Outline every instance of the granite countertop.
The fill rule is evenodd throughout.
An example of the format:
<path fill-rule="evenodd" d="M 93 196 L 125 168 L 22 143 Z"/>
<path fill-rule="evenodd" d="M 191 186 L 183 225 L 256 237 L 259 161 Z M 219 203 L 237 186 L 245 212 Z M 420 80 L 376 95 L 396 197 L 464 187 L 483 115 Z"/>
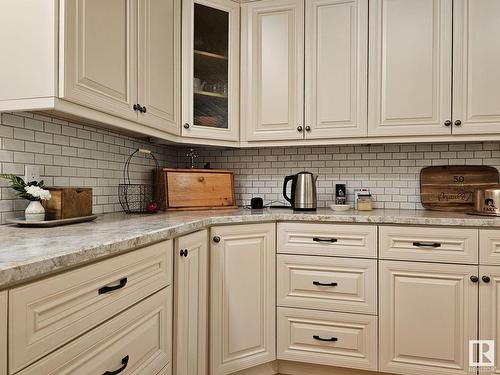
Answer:
<path fill-rule="evenodd" d="M 243 209 L 172 212 L 153 215 L 127 215 L 120 213 L 103 215 L 93 222 L 50 228 L 22 228 L 11 225 L 0 226 L 0 290 L 10 285 L 39 277 L 53 272 L 80 265 L 101 258 L 171 238 L 213 225 L 237 223 L 269 221 L 319 221 L 323 222 L 450 226 L 487 227 L 500 227 L 500 218 L 469 215 L 465 214 L 418 210 L 388 210 L 380 209 L 369 212 L 335 212 L 327 208 L 312 212 L 294 212 L 288 209 L 273 209 L 255 210 Z"/>

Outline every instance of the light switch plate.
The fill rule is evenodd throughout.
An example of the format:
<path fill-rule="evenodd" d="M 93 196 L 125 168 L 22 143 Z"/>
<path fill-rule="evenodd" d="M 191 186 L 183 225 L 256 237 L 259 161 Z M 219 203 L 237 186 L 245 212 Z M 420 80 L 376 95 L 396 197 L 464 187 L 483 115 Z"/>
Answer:
<path fill-rule="evenodd" d="M 33 181 L 40 181 L 40 173 L 39 166 L 29 165 L 25 165 L 25 178 L 24 178 L 26 183 Z"/>

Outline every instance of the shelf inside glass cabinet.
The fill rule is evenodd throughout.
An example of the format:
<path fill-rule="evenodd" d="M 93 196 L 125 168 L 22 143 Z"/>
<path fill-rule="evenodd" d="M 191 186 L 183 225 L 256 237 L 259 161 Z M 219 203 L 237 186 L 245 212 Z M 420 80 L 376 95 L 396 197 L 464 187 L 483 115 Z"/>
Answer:
<path fill-rule="evenodd" d="M 224 11 L 195 3 L 194 10 L 194 40 L 193 63 L 193 110 L 194 124 L 200 126 L 228 129 L 228 101 L 229 83 L 228 78 L 229 14 Z"/>

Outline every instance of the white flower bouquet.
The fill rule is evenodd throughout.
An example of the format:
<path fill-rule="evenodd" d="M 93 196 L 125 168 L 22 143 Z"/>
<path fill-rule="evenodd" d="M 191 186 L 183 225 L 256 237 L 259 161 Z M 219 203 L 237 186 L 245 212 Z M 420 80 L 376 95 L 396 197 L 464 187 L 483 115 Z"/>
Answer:
<path fill-rule="evenodd" d="M 26 199 L 30 201 L 35 201 L 50 200 L 51 196 L 50 192 L 43 188 L 45 188 L 43 180 L 39 182 L 33 181 L 26 183 L 22 178 L 15 175 L 9 174 L 0 174 L 0 178 L 2 178 L 11 181 L 11 188 L 16 191 L 17 195 L 21 198 Z"/>

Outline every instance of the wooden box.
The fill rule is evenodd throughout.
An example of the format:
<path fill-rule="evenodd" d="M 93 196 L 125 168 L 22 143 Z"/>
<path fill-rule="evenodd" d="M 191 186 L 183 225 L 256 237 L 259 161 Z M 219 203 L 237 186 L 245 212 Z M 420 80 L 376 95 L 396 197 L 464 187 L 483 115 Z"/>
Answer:
<path fill-rule="evenodd" d="M 224 170 L 194 169 L 168 169 L 163 169 L 166 197 L 166 210 L 173 210 L 219 209 L 228 208 L 235 208 L 234 181 L 233 172 Z"/>
<path fill-rule="evenodd" d="M 48 201 L 44 201 L 43 203 L 46 213 L 46 220 L 55 220 L 87 216 L 92 215 L 92 188 L 53 187 L 46 189 L 50 191 L 52 198 Z"/>

